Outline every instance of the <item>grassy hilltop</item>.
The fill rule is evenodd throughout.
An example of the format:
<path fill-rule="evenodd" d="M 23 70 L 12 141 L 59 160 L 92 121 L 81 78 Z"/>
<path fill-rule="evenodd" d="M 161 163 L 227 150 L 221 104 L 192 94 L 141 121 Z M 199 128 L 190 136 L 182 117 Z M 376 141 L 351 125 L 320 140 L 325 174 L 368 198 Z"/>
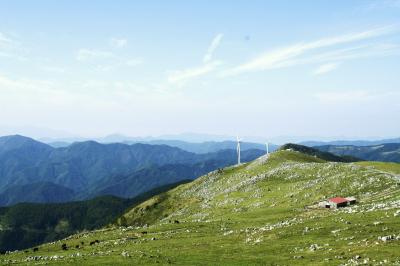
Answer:
<path fill-rule="evenodd" d="M 153 197 L 131 209 L 116 221 L 117 224 L 101 230 L 79 233 L 64 240 L 39 246 L 37 253 L 31 249 L 0 256 L 0 262 L 4 264 L 35 264 L 39 263 L 73 265 L 137 265 L 141 264 L 156 265 L 164 264 L 189 265 L 318 265 L 400 264 L 400 164 L 363 162 L 346 163 L 326 161 L 319 155 L 296 151 L 296 147 L 284 147 L 283 149 L 249 163 L 212 172 L 194 181 Z M 358 205 L 338 210 L 316 209 L 308 207 L 323 199 L 335 196 L 355 196 L 359 201 Z M 61 250 L 61 244 L 67 244 L 68 250 Z"/>

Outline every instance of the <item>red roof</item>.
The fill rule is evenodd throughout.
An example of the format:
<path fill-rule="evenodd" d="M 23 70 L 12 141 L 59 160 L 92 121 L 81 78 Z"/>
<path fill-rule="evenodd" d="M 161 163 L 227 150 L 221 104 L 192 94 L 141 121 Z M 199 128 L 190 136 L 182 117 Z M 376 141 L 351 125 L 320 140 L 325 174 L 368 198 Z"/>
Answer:
<path fill-rule="evenodd" d="M 329 199 L 329 201 L 337 204 L 348 202 L 348 200 L 344 198 L 340 197 L 337 197 Z"/>

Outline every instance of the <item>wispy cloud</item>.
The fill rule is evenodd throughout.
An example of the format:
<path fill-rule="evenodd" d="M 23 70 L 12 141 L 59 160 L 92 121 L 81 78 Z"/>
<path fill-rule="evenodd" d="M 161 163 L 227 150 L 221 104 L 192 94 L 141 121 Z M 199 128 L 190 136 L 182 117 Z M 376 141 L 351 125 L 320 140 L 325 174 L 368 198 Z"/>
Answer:
<path fill-rule="evenodd" d="M 19 78 L 20 79 L 11 78 L 7 76 L 0 74 L 0 88 L 3 90 L 8 90 L 12 91 L 16 89 L 18 90 L 29 91 L 42 91 L 47 92 L 51 90 L 49 89 L 52 85 L 52 83 L 48 81 L 44 80 L 38 80 Z"/>
<path fill-rule="evenodd" d="M 221 63 L 217 61 L 212 61 L 214 62 L 207 63 L 198 67 L 191 68 L 183 70 L 175 71 L 171 71 L 168 76 L 168 82 L 173 83 L 180 83 L 182 84 L 191 79 L 199 77 L 209 73 L 214 70 L 215 70 L 217 66 L 221 64 Z"/>
<path fill-rule="evenodd" d="M 369 2 L 365 7 L 366 10 L 370 11 L 374 11 L 382 9 L 393 8 L 400 8 L 400 0 L 374 0 L 376 1 Z"/>
<path fill-rule="evenodd" d="M 363 104 L 367 103 L 371 106 L 372 102 L 377 103 L 383 103 L 387 104 L 389 103 L 393 104 L 393 103 L 397 104 L 398 102 L 397 100 L 400 96 L 400 92 L 393 90 L 386 90 L 382 91 L 382 89 L 376 90 L 368 90 L 357 89 L 353 90 L 336 90 L 320 92 L 313 95 L 313 97 L 321 103 L 324 104 L 340 105 L 345 104 Z"/>
<path fill-rule="evenodd" d="M 103 50 L 89 49 L 79 49 L 76 54 L 76 60 L 82 62 L 96 64 L 95 70 L 104 72 L 114 70 L 120 67 L 135 67 L 143 63 L 143 60 L 139 58 L 134 58 L 126 59 L 126 57 L 116 55 L 112 52 Z"/>
<path fill-rule="evenodd" d="M 106 51 L 90 49 L 81 49 L 77 52 L 76 57 L 76 59 L 79 61 L 88 61 L 92 60 L 110 58 L 114 58 L 115 56 L 113 53 Z"/>
<path fill-rule="evenodd" d="M 0 32 L 0 48 L 6 46 L 8 46 L 14 43 L 14 41 L 10 38 L 4 34 Z"/>
<path fill-rule="evenodd" d="M 136 67 L 142 64 L 144 60 L 140 59 L 125 59 L 117 57 L 114 57 L 115 60 L 111 62 L 106 62 L 101 64 L 97 64 L 95 67 L 95 68 L 97 71 L 106 72 L 115 70 L 122 67 Z"/>
<path fill-rule="evenodd" d="M 115 48 L 122 48 L 127 46 L 128 45 L 128 41 L 127 39 L 119 38 L 111 38 L 110 41 L 110 45 Z"/>
<path fill-rule="evenodd" d="M 329 64 L 324 64 L 319 66 L 313 73 L 314 75 L 318 75 L 325 74 L 334 70 L 339 66 L 339 63 L 327 63 Z"/>
<path fill-rule="evenodd" d="M 47 72 L 62 74 L 66 72 L 66 69 L 62 67 L 46 65 L 43 65 L 39 67 L 41 68 L 41 69 Z"/>
<path fill-rule="evenodd" d="M 23 108 L 36 110 L 36 112 L 40 112 L 41 107 L 45 106 L 49 107 L 53 110 L 64 107 L 68 110 L 73 110 L 72 106 L 78 104 L 90 105 L 90 108 L 107 108 L 107 106 L 119 107 L 110 100 L 110 94 L 105 97 L 92 97 L 94 95 L 73 87 L 74 83 L 70 81 L 66 84 L 59 82 L 26 78 L 13 78 L 0 74 L 0 104 L 6 108 L 11 108 L 17 100 Z M 82 89 L 82 82 L 80 82 L 78 86 Z M 98 92 L 99 95 L 102 92 Z"/>
<path fill-rule="evenodd" d="M 206 63 L 210 62 L 212 59 L 213 55 L 215 51 L 219 46 L 223 37 L 223 34 L 220 33 L 215 36 L 207 50 L 206 54 L 204 55 L 203 62 Z"/>
<path fill-rule="evenodd" d="M 213 71 L 223 63 L 221 61 L 213 60 L 213 54 L 220 44 L 223 37 L 222 33 L 215 35 L 212 41 L 208 48 L 206 53 L 203 58 L 203 64 L 196 67 L 193 67 L 182 70 L 167 71 L 167 82 L 181 85 L 185 84 L 189 80 L 203 76 Z"/>
<path fill-rule="evenodd" d="M 373 94 L 367 91 L 363 90 L 355 90 L 353 91 L 337 91 L 323 92 L 315 94 L 314 97 L 322 103 L 325 104 L 334 104 L 345 103 L 362 102 L 370 100 L 374 98 Z"/>
<path fill-rule="evenodd" d="M 316 63 L 301 57 L 308 53 L 313 52 L 319 49 L 332 47 L 338 45 L 342 45 L 374 38 L 392 33 L 398 30 L 398 27 L 394 26 L 386 26 L 356 33 L 348 34 L 327 38 L 325 38 L 310 42 L 304 42 L 273 50 L 265 53 L 247 62 L 236 67 L 223 71 L 222 76 L 227 76 L 239 74 L 246 72 L 260 71 L 285 67 L 292 66 L 301 62 Z M 317 55 L 313 54 L 314 59 L 319 56 Z"/>
<path fill-rule="evenodd" d="M 378 44 L 375 44 L 356 46 L 340 49 L 335 49 L 327 52 L 319 53 L 310 56 L 292 61 L 295 64 L 302 64 L 317 63 L 335 61 L 339 61 L 370 57 L 379 56 L 383 56 L 396 55 L 400 54 L 400 45 L 396 44 L 386 43 L 382 43 Z"/>
<path fill-rule="evenodd" d="M 133 67 L 140 65 L 143 63 L 143 60 L 138 58 L 139 59 L 129 59 L 125 62 L 126 66 Z"/>
<path fill-rule="evenodd" d="M 20 61 L 26 61 L 27 59 L 26 55 L 27 53 L 26 49 L 22 47 L 21 43 L 16 40 L 5 34 L 0 32 L 0 57 L 4 57 L 9 58 L 16 59 Z"/>

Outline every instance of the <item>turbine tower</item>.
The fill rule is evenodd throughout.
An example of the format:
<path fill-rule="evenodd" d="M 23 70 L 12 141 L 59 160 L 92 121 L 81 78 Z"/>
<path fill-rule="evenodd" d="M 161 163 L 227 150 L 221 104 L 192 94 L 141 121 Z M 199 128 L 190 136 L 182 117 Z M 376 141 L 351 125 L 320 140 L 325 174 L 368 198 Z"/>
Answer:
<path fill-rule="evenodd" d="M 237 138 L 237 151 L 238 161 L 238 165 L 242 164 L 241 163 L 241 159 L 240 154 L 241 156 L 240 152 L 241 153 L 240 147 L 241 139 L 239 139 L 238 135 Z"/>
<path fill-rule="evenodd" d="M 268 156 L 269 152 L 269 144 L 270 143 L 266 142 L 266 153 Z"/>

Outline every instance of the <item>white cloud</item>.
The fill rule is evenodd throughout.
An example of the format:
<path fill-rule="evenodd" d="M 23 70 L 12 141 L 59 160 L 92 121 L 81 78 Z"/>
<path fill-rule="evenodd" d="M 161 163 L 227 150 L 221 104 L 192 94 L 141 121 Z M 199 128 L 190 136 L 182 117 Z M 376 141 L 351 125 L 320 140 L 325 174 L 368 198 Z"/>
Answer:
<path fill-rule="evenodd" d="M 114 58 L 115 56 L 113 53 L 106 51 L 90 49 L 81 49 L 77 52 L 76 59 L 79 61 L 88 61 L 92 60 L 101 59 Z"/>
<path fill-rule="evenodd" d="M 367 101 L 373 99 L 374 97 L 375 96 L 371 93 L 363 90 L 356 90 L 352 91 L 334 91 L 318 93 L 313 96 L 318 99 L 321 103 L 328 104 L 348 103 L 361 102 Z"/>
<path fill-rule="evenodd" d="M 141 59 L 130 59 L 126 61 L 125 64 L 126 66 L 133 67 L 137 66 L 143 63 L 143 60 Z"/>
<path fill-rule="evenodd" d="M 99 71 L 111 71 L 121 67 L 134 67 L 139 65 L 143 63 L 143 60 L 139 58 L 126 59 L 125 57 L 119 56 L 109 51 L 100 50 L 92 49 L 79 49 L 76 54 L 76 60 L 83 62 L 88 62 L 96 64 L 95 69 Z"/>
<path fill-rule="evenodd" d="M 0 32 L 0 57 L 10 58 L 19 60 L 20 61 L 25 61 L 27 60 L 26 53 L 27 55 L 27 50 L 23 48 L 21 44 L 16 40 Z"/>
<path fill-rule="evenodd" d="M 222 61 L 212 60 L 214 52 L 218 47 L 224 35 L 220 33 L 215 36 L 212 41 L 203 59 L 203 64 L 199 66 L 186 69 L 182 70 L 168 71 L 167 82 L 182 85 L 192 79 L 200 77 L 210 73 L 215 70 L 218 66 L 222 64 Z"/>
<path fill-rule="evenodd" d="M 44 66 L 39 67 L 43 70 L 47 72 L 56 73 L 61 74 L 66 72 L 66 69 L 62 67 L 54 66 L 46 66 L 42 65 Z"/>
<path fill-rule="evenodd" d="M 136 95 L 137 85 L 133 86 L 130 82 L 110 82 L 98 80 L 90 81 L 83 80 L 66 82 L 67 83 L 44 80 L 25 78 L 13 78 L 0 74 L 0 106 L 11 108 L 15 108 L 15 101 L 26 107 L 28 106 L 36 111 L 44 106 L 47 108 L 58 108 L 62 106 L 66 107 L 65 112 L 68 110 L 74 110 L 73 106 L 82 104 L 87 108 L 118 108 L 120 102 L 128 98 L 133 100 Z M 118 96 L 124 94 L 124 99 L 120 100 Z"/>
<path fill-rule="evenodd" d="M 300 63 L 299 57 L 303 56 L 307 52 L 338 45 L 346 44 L 369 39 L 391 33 L 399 29 L 394 26 L 387 26 L 365 31 L 333 37 L 320 39 L 315 41 L 298 43 L 287 47 L 279 48 L 263 54 L 250 61 L 233 68 L 227 70 L 222 73 L 222 76 L 227 76 L 239 74 L 246 72 L 260 71 L 264 70 L 273 69 L 291 66 Z"/>
<path fill-rule="evenodd" d="M 329 64 L 324 64 L 319 66 L 313 73 L 314 75 L 318 75 L 325 74 L 334 70 L 339 66 L 339 63 L 327 63 Z"/>
<path fill-rule="evenodd" d="M 8 37 L 4 34 L 0 32 L 0 48 L 6 46 L 12 45 L 15 42 L 10 38 Z"/>
<path fill-rule="evenodd" d="M 116 57 L 115 57 L 113 62 L 110 62 L 106 64 L 99 64 L 95 66 L 95 69 L 98 71 L 103 72 L 107 72 L 115 70 L 122 67 L 135 67 L 140 65 L 143 63 L 142 59 L 132 59 L 126 60 Z"/>
<path fill-rule="evenodd" d="M 394 8 L 400 8 L 400 0 L 376 0 L 369 3 L 365 7 L 366 10 L 369 11 L 374 11 L 383 9 Z"/>
<path fill-rule="evenodd" d="M 221 62 L 216 61 L 212 61 L 214 62 L 207 63 L 198 67 L 190 68 L 185 70 L 175 71 L 171 71 L 168 76 L 168 82 L 173 83 L 184 83 L 189 80 L 195 78 L 205 75 L 216 69 L 217 66 L 221 64 Z"/>
<path fill-rule="evenodd" d="M 322 64 L 327 63 L 334 61 L 343 61 L 350 60 L 373 57 L 390 56 L 396 56 L 400 55 L 400 45 L 394 44 L 390 44 L 382 43 L 380 44 L 364 45 L 349 47 L 341 49 L 336 49 L 325 52 L 313 54 L 301 57 L 293 58 L 281 63 L 279 66 L 281 68 L 286 67 L 290 67 L 298 65 L 315 64 Z M 222 77 L 233 74 L 226 71 L 220 74 Z"/>
<path fill-rule="evenodd" d="M 14 57 L 11 53 L 5 52 L 0 51 L 0 57 L 7 57 L 5 58 L 10 57 L 8 58 L 13 57 Z"/>
<path fill-rule="evenodd" d="M 0 92 L 4 92 L 12 94 L 12 93 L 31 94 L 37 95 L 37 93 L 50 94 L 61 91 L 56 89 L 56 84 L 50 81 L 46 80 L 33 79 L 25 78 L 12 78 L 5 75 L 0 74 Z"/>
<path fill-rule="evenodd" d="M 313 97 L 323 104 L 336 105 L 349 105 L 354 111 L 354 107 L 350 106 L 353 104 L 361 104 L 372 107 L 372 106 L 380 104 L 389 105 L 393 106 L 394 104 L 398 104 L 397 100 L 400 96 L 400 92 L 391 90 L 387 90 L 383 91 L 381 89 L 377 90 L 353 90 L 327 91 L 313 94 Z"/>
<path fill-rule="evenodd" d="M 207 51 L 203 59 L 203 62 L 206 63 L 211 61 L 214 53 L 215 51 L 219 46 L 223 37 L 223 34 L 220 33 L 215 36 L 207 50 Z"/>
<path fill-rule="evenodd" d="M 127 46 L 128 44 L 128 40 L 120 38 L 111 38 L 110 43 L 111 46 L 115 48 L 122 48 Z"/>
<path fill-rule="evenodd" d="M 317 63 L 335 61 L 341 61 L 362 58 L 378 56 L 400 55 L 400 45 L 392 44 L 378 44 L 366 45 L 351 47 L 343 49 L 338 49 L 323 53 L 316 54 L 303 59 L 295 60 L 293 61 L 297 64 Z"/>
<path fill-rule="evenodd" d="M 102 72 L 107 72 L 115 70 L 118 66 L 114 64 L 98 64 L 100 65 L 96 65 L 94 69 L 97 71 Z"/>

